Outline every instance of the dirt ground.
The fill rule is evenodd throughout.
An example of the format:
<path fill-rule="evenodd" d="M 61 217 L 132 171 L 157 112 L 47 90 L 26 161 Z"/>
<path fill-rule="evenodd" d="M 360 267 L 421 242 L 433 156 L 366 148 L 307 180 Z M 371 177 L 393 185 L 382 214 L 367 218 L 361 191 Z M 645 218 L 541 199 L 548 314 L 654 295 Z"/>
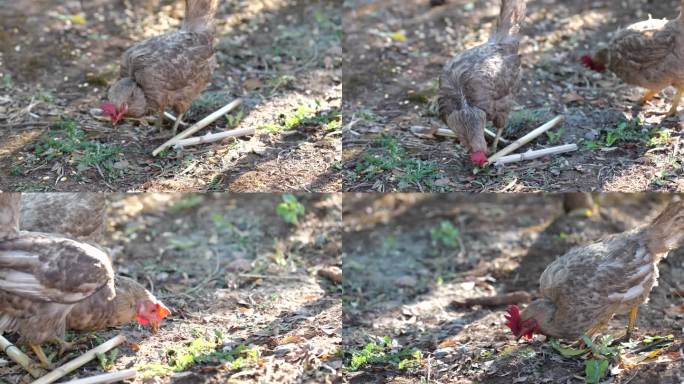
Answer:
<path fill-rule="evenodd" d="M 117 79 L 121 54 L 135 42 L 178 28 L 184 15 L 184 1 L 159 0 L 89 1 L 22 0 L 3 3 L 0 12 L 0 128 L 4 132 L 0 141 L 0 190 L 25 191 L 287 191 L 309 191 L 332 192 L 341 190 L 340 164 L 341 160 L 341 9 L 336 1 L 222 0 L 217 17 L 216 51 L 219 65 L 209 86 L 195 102 L 184 120 L 192 124 L 239 96 L 243 101 L 242 107 L 202 130 L 200 134 L 235 128 L 255 128 L 257 133 L 252 136 L 162 152 L 158 157 L 151 156 L 151 151 L 171 136 L 171 129 L 154 130 L 154 121 L 128 120 L 114 128 L 108 121 L 99 120 L 90 112 L 104 102 L 108 85 Z"/>
<path fill-rule="evenodd" d="M 408 194 L 377 195 L 346 194 L 343 205 L 343 271 L 344 275 L 343 320 L 343 348 L 348 380 L 353 383 L 379 382 L 398 383 L 584 383 L 584 366 L 581 358 L 564 358 L 550 347 L 544 336 L 537 336 L 531 341 L 516 341 L 504 323 L 505 306 L 453 306 L 453 301 L 521 290 L 536 294 L 540 274 L 547 265 L 570 248 L 644 223 L 654 217 L 670 197 L 665 195 L 605 195 L 599 198 L 600 216 L 564 215 L 560 195 L 520 194 L 504 195 L 482 194 L 474 196 L 457 194 L 440 195 Z M 662 355 L 634 368 L 614 371 L 602 383 L 657 383 L 680 384 L 683 379 L 684 311 L 681 283 L 684 279 L 684 248 L 672 252 L 661 264 L 659 285 L 651 292 L 649 303 L 640 307 L 637 337 L 674 335 L 674 342 Z M 460 244 L 450 247 L 433 242 L 431 232 L 446 220 L 459 231 Z M 386 346 L 384 360 L 352 367 L 370 343 Z M 617 336 L 624 332 L 626 313 L 615 317 L 604 332 Z"/>
<path fill-rule="evenodd" d="M 580 64 L 580 57 L 593 51 L 620 27 L 649 18 L 674 18 L 679 12 L 680 1 L 614 0 L 528 0 L 526 23 L 521 32 L 522 84 L 504 136 L 514 140 L 556 115 L 563 115 L 566 121 L 522 149 L 526 150 L 576 142 L 581 149 L 570 154 L 512 164 L 501 168 L 474 169 L 468 162 L 464 149 L 450 138 L 425 139 L 412 135 L 410 127 L 447 127 L 437 118 L 433 102 L 442 66 L 457 53 L 486 41 L 498 15 L 499 0 L 447 0 L 446 5 L 431 8 L 426 0 L 350 0 L 345 3 L 343 22 L 345 34 L 344 46 L 343 111 L 345 118 L 343 133 L 344 191 L 473 191 L 477 192 L 556 191 L 684 191 L 684 172 L 682 166 L 682 106 L 678 117 L 664 118 L 674 92 L 671 88 L 643 108 L 635 107 L 642 90 L 625 84 L 612 74 L 591 72 Z"/>
<path fill-rule="evenodd" d="M 321 268 L 341 265 L 340 250 L 341 195 L 323 194 L 297 195 L 298 200 L 306 208 L 297 225 L 286 224 L 274 211 L 281 200 L 280 195 L 176 194 L 112 195 L 105 244 L 111 251 L 117 273 L 131 277 L 142 283 L 171 309 L 172 314 L 163 321 L 160 331 L 155 335 L 135 324 L 91 334 L 71 333 L 72 339 L 86 337 L 87 342 L 77 351 L 64 356 L 61 361 L 69 360 L 121 332 L 128 341 L 119 348 L 115 358 L 109 353 L 103 362 L 91 362 L 67 378 L 92 376 L 106 370 L 138 369 L 137 383 L 198 383 L 331 382 L 340 379 L 341 307 L 340 287 L 316 274 Z M 19 367 L 4 360 L 0 367 L 0 383 L 22 383 L 30 381 Z"/>

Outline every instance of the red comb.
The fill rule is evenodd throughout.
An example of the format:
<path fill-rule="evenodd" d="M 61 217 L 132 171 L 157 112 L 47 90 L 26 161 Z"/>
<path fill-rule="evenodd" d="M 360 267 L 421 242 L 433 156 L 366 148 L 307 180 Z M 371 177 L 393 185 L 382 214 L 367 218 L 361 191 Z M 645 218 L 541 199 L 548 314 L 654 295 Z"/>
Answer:
<path fill-rule="evenodd" d="M 520 319 L 520 311 L 518 305 L 510 305 L 507 310 L 507 314 L 505 317 L 507 321 L 506 326 L 510 328 L 513 334 L 518 338 L 522 330 Z"/>
<path fill-rule="evenodd" d="M 602 72 L 606 69 L 604 65 L 602 64 L 596 63 L 591 56 L 587 55 L 583 55 L 580 59 L 583 65 L 588 68 L 595 71 Z"/>

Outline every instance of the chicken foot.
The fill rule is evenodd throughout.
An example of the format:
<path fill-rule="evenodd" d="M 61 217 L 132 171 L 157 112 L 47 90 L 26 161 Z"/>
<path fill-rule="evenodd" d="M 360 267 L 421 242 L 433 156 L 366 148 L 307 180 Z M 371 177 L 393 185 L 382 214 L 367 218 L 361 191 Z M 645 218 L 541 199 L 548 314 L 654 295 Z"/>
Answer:
<path fill-rule="evenodd" d="M 618 344 L 623 342 L 627 342 L 630 340 L 635 328 L 636 324 L 637 317 L 638 311 L 638 306 L 631 308 L 629 315 L 628 323 L 626 331 L 624 335 L 614 340 L 610 345 Z"/>
<path fill-rule="evenodd" d="M 672 105 L 666 116 L 669 117 L 676 115 L 677 111 L 677 108 L 682 98 L 684 90 L 684 88 L 677 88 L 677 91 L 672 102 Z"/>
<path fill-rule="evenodd" d="M 45 354 L 41 346 L 39 345 L 32 345 L 34 344 L 30 345 L 31 348 L 34 352 L 41 363 L 41 367 L 50 370 L 54 369 L 54 367 L 51 361 L 50 360 Z"/>

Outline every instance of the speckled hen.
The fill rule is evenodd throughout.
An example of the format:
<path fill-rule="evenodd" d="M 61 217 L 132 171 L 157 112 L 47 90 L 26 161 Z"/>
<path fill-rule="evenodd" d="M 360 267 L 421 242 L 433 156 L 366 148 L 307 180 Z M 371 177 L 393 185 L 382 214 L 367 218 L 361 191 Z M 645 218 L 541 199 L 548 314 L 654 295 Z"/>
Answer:
<path fill-rule="evenodd" d="M 680 15 L 675 20 L 657 19 L 651 19 L 633 24 L 617 32 L 607 47 L 597 51 L 593 57 L 583 55 L 582 60 L 585 66 L 597 71 L 608 69 L 614 73 L 626 83 L 647 88 L 640 102 L 646 103 L 662 90 L 670 86 L 676 87 L 677 91 L 667 115 L 675 115 L 684 91 L 684 0 L 682 0 Z"/>
<path fill-rule="evenodd" d="M 21 226 L 23 230 L 63 234 L 73 239 L 98 243 L 103 239 L 105 225 L 106 207 L 106 199 L 105 194 L 99 193 L 23 193 L 22 197 L 21 210 Z"/>
<path fill-rule="evenodd" d="M 606 326 L 615 313 L 630 313 L 626 337 L 630 337 L 635 325 L 639 305 L 647 302 L 651 290 L 658 282 L 658 263 L 673 249 L 684 245 L 684 202 L 672 202 L 650 225 L 607 237 L 593 244 L 575 247 L 549 265 L 542 274 L 540 280 L 540 292 L 542 297 L 528 305 L 520 314 L 516 305 L 508 309 L 508 325 L 517 337 L 531 338 L 534 332 L 553 337 L 567 339 L 578 339 L 584 334 L 592 336 Z"/>
<path fill-rule="evenodd" d="M 108 101 L 102 105 L 103 112 L 110 117 L 115 125 L 123 116 L 140 117 L 151 111 L 158 113 L 157 127 L 161 127 L 165 108 L 170 107 L 178 114 L 174 128 L 174 134 L 183 115 L 197 96 L 204 90 L 211 80 L 216 63 L 213 46 L 214 34 L 214 17 L 218 4 L 218 0 L 186 0 L 186 17 L 180 29 L 158 36 L 147 39 L 129 48 L 123 55 L 119 80 L 109 88 Z"/>
<path fill-rule="evenodd" d="M 525 19 L 525 0 L 502 0 L 501 9 L 496 28 L 486 43 L 462 52 L 446 64 L 441 75 L 438 100 L 440 117 L 457 136 L 470 153 L 470 160 L 477 165 L 484 165 L 487 161 L 487 150 L 484 134 L 486 121 L 491 120 L 498 131 L 492 147 L 495 150 L 513 104 L 513 96 L 519 85 L 521 60 L 518 53 L 520 24 Z"/>

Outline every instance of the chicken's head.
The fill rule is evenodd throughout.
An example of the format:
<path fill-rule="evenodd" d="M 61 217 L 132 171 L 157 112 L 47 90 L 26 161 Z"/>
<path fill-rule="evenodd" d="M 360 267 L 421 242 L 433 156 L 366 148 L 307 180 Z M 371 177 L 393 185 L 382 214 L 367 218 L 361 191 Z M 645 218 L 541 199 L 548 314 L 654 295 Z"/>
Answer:
<path fill-rule="evenodd" d="M 450 128 L 457 134 L 462 145 L 466 147 L 470 153 L 470 159 L 472 163 L 478 166 L 483 166 L 488 160 L 486 155 L 487 147 L 484 135 L 484 131 L 486 123 L 486 113 L 481 109 L 464 105 L 462 110 L 455 111 L 448 117 L 447 122 Z"/>
<path fill-rule="evenodd" d="M 136 82 L 127 77 L 117 80 L 109 89 L 108 94 L 108 101 L 101 106 L 102 112 L 110 117 L 114 125 L 124 117 L 141 117 L 146 113 L 147 109 L 146 99 L 142 90 Z"/>
<path fill-rule="evenodd" d="M 608 62 L 608 55 L 609 51 L 605 48 L 604 48 L 597 51 L 595 55 L 592 56 L 588 55 L 583 55 L 580 59 L 583 65 L 588 68 L 595 71 L 599 72 L 603 72 L 606 70 Z"/>
<path fill-rule="evenodd" d="M 136 319 L 138 323 L 144 326 L 149 325 L 153 332 L 157 332 L 162 319 L 171 313 L 169 309 L 160 301 L 147 299 L 138 302 L 136 306 Z"/>
<path fill-rule="evenodd" d="M 510 328 L 513 334 L 519 339 L 522 337 L 529 340 L 533 338 L 533 333 L 539 332 L 539 325 L 535 318 L 531 317 L 524 319 L 522 318 L 518 305 L 512 305 L 508 307 L 505 317 L 507 321 L 506 326 Z"/>
<path fill-rule="evenodd" d="M 100 107 L 103 113 L 108 116 L 111 120 L 113 125 L 116 125 L 123 117 L 127 111 L 128 107 L 125 102 L 118 107 L 113 103 L 109 102 L 105 102 Z"/>

